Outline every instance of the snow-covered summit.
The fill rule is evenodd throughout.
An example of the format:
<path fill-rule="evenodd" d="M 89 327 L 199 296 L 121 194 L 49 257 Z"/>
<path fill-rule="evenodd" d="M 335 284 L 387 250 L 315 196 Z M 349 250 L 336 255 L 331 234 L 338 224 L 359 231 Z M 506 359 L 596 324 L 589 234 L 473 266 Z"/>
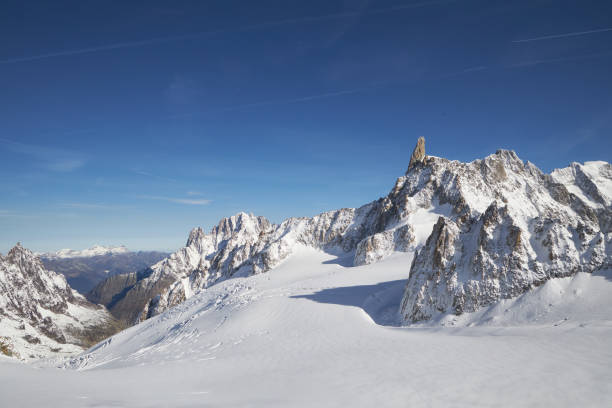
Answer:
<path fill-rule="evenodd" d="M 573 275 L 578 272 L 594 272 L 612 266 L 612 211 L 610 197 L 612 182 L 612 166 L 605 162 L 575 163 L 546 175 L 531 163 L 521 161 L 513 151 L 501 150 L 483 159 L 468 163 L 433 158 L 411 169 L 399 179 L 395 190 L 398 195 L 447 203 L 453 208 L 449 214 L 438 219 L 423 248 L 418 251 L 411 267 L 401 310 L 406 323 L 425 320 L 448 313 L 460 314 L 477 310 L 499 300 L 513 298 L 553 278 Z"/>
<path fill-rule="evenodd" d="M 82 250 L 64 249 L 54 252 L 39 254 L 42 257 L 51 259 L 76 258 L 100 256 L 107 255 L 122 254 L 130 252 L 125 246 L 107 246 L 95 245 L 90 248 Z"/>

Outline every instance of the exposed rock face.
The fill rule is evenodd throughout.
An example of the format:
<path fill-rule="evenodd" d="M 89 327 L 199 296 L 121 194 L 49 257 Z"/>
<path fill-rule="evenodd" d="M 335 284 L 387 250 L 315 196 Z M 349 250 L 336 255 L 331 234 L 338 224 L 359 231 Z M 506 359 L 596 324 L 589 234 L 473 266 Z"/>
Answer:
<path fill-rule="evenodd" d="M 111 276 L 98 284 L 86 295 L 87 299 L 93 303 L 106 305 L 107 307 L 111 308 L 121 296 L 121 292 L 134 286 L 138 280 L 138 272 L 131 272 L 133 273 L 128 273 Z"/>
<path fill-rule="evenodd" d="M 355 266 L 373 263 L 378 261 L 386 257 L 395 251 L 404 252 L 408 252 L 415 241 L 414 231 L 412 225 L 404 225 L 401 227 L 374 234 L 362 240 L 357 246 L 354 261 Z"/>
<path fill-rule="evenodd" d="M 425 141 L 424 137 L 419 137 L 419 138 L 411 156 L 408 168 L 410 169 L 413 165 L 424 160 L 425 156 Z"/>
<path fill-rule="evenodd" d="M 571 275 L 577 272 L 592 272 L 612 266 L 612 167 L 606 162 L 573 163 L 569 168 L 558 170 L 547 176 L 530 163 L 523 163 L 513 152 L 499 151 L 494 155 L 468 164 L 437 159 L 424 168 L 416 168 L 406 176 L 406 184 L 410 186 L 422 180 L 429 186 L 439 185 L 433 195 L 440 200 L 450 202 L 454 211 L 447 217 L 440 217 L 425 245 L 414 258 L 401 308 L 403 318 L 406 323 L 426 320 L 441 314 L 471 312 L 501 299 L 515 297 L 551 278 Z"/>
<path fill-rule="evenodd" d="M 71 289 L 63 276 L 47 270 L 43 266 L 39 258 L 18 243 L 5 257 L 0 256 L 0 332 L 13 350 L 12 355 L 23 358 L 46 356 L 57 352 L 74 353 L 104 337 L 113 334 L 118 328 L 117 323 L 103 307 L 89 303 L 79 294 Z"/>

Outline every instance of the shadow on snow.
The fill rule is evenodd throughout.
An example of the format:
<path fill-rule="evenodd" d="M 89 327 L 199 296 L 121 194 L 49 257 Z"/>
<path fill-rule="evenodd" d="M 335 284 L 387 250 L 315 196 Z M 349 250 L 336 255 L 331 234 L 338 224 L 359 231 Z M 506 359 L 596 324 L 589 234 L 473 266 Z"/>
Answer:
<path fill-rule="evenodd" d="M 341 305 L 342 306 L 351 306 L 361 308 L 376 323 L 380 325 L 391 326 L 399 326 L 399 310 L 404 291 L 406 280 L 401 279 L 370 285 L 365 285 L 331 288 L 321 290 L 311 294 L 290 296 L 291 298 L 300 299 L 306 299 L 320 303 Z"/>

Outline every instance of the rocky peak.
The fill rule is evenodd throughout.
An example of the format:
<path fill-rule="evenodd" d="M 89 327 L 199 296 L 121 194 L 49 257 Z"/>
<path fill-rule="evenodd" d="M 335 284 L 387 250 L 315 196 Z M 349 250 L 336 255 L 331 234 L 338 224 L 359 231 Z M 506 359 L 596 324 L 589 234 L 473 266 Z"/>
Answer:
<path fill-rule="evenodd" d="M 413 165 L 424 160 L 425 156 L 425 138 L 420 136 L 411 156 L 408 168 L 410 169 Z"/>
<path fill-rule="evenodd" d="M 10 263 L 19 264 L 19 265 L 36 263 L 40 264 L 40 262 L 33 252 L 28 249 L 23 247 L 19 241 L 13 248 L 9 250 L 6 258 Z"/>
<path fill-rule="evenodd" d="M 186 244 L 187 247 L 193 246 L 195 244 L 201 241 L 205 235 L 204 230 L 200 227 L 198 227 L 191 230 Z"/>
<path fill-rule="evenodd" d="M 211 234 L 216 237 L 217 242 L 229 239 L 235 237 L 237 234 L 243 236 L 251 236 L 256 237 L 263 231 L 267 230 L 272 224 L 264 217 L 258 217 L 252 214 L 248 214 L 244 212 L 241 212 L 237 214 L 223 219 L 212 229 Z"/>
<path fill-rule="evenodd" d="M 22 246 L 21 242 L 17 242 L 13 248 L 9 250 L 8 254 L 15 254 L 29 252 L 29 250 L 28 250 Z"/>
<path fill-rule="evenodd" d="M 575 164 L 547 175 L 531 163 L 522 161 L 513 151 L 499 150 L 493 155 L 468 163 L 438 159 L 428 162 L 428 166 L 417 166 L 399 182 L 398 194 L 410 193 L 410 198 L 425 202 L 437 202 L 451 205 L 452 211 L 437 223 L 424 246 L 416 255 L 410 271 L 401 311 L 403 318 L 408 323 L 432 318 L 447 313 L 471 312 L 502 299 L 515 297 L 550 279 L 580 272 L 593 272 L 612 265 L 611 206 L 604 193 L 612 190 L 612 172 L 607 171 L 609 164 L 603 162 Z"/>

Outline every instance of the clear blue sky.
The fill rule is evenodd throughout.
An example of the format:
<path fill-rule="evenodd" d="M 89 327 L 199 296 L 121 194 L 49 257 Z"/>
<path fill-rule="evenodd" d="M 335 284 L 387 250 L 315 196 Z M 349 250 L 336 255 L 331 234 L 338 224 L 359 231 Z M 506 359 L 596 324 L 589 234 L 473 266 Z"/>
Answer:
<path fill-rule="evenodd" d="M 133 249 L 173 249 L 183 245 L 192 226 L 212 227 L 222 217 L 244 210 L 278 222 L 289 216 L 310 216 L 326 210 L 361 205 L 387 193 L 405 169 L 417 136 L 425 135 L 429 154 L 467 161 L 493 153 L 497 148 L 509 148 L 546 171 L 577 161 L 612 159 L 612 3 L 608 1 L 514 1 L 470 0 L 444 1 L 357 0 L 291 1 L 57 1 L 3 1 L 0 21 L 0 252 L 4 252 L 18 240 L 34 250 L 79 249 L 95 244 L 124 244 Z"/>

